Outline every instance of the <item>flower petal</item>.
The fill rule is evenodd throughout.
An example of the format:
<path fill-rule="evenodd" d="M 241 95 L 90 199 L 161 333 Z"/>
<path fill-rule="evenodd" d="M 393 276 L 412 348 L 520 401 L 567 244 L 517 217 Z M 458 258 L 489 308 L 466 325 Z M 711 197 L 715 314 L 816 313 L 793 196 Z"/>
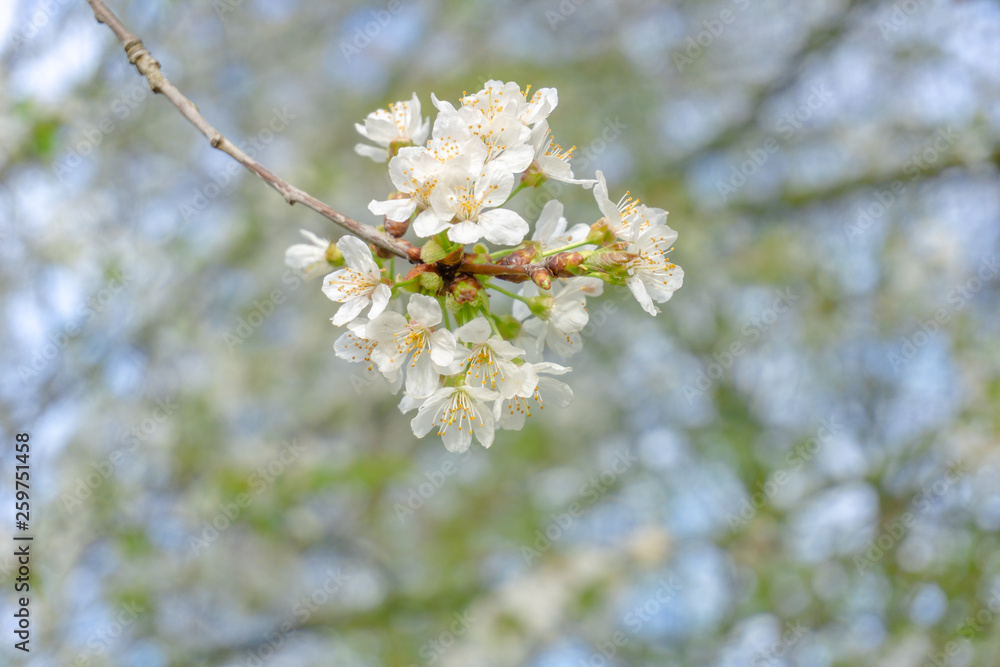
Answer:
<path fill-rule="evenodd" d="M 377 275 L 379 274 L 379 269 L 374 260 L 370 249 L 367 243 L 356 237 L 347 235 L 340 238 L 337 243 L 337 248 L 343 253 L 347 266 L 359 272 Z"/>
<path fill-rule="evenodd" d="M 466 244 L 478 242 L 483 237 L 483 231 L 482 226 L 473 221 L 469 220 L 452 225 L 448 230 L 448 238 L 455 243 Z M 486 214 L 480 214 L 480 219 Z"/>
<path fill-rule="evenodd" d="M 443 387 L 435 392 L 420 405 L 418 413 L 411 421 L 411 427 L 416 437 L 425 437 L 438 422 L 440 414 L 456 389 L 452 387 Z"/>
<path fill-rule="evenodd" d="M 658 313 L 657 309 L 649 295 L 643 282 L 638 276 L 631 276 L 626 283 L 633 295 L 645 311 L 654 316 Z"/>
<path fill-rule="evenodd" d="M 436 326 L 442 321 L 443 317 L 441 306 L 435 298 L 426 295 L 418 294 L 413 294 L 408 302 L 407 311 L 409 317 L 424 327 L 429 328 Z"/>
<path fill-rule="evenodd" d="M 608 196 L 608 187 L 604 176 L 601 171 L 596 171 L 597 182 L 594 186 L 594 194 L 596 202 L 603 215 L 613 226 L 617 227 L 621 222 L 621 216 L 615 203 L 610 200 Z"/>
<path fill-rule="evenodd" d="M 417 355 L 415 360 L 409 366 L 406 373 L 406 393 L 415 397 L 423 397 L 432 395 L 439 387 L 439 375 L 434 367 L 430 355 L 424 351 Z"/>
<path fill-rule="evenodd" d="M 490 337 L 492 330 L 488 321 L 484 317 L 480 316 L 461 327 L 455 332 L 458 340 L 465 343 L 481 344 L 486 342 Z"/>
<path fill-rule="evenodd" d="M 372 306 L 368 314 L 369 319 L 373 319 L 382 314 L 389 302 L 391 297 L 391 288 L 387 285 L 383 283 L 379 283 L 370 297 L 372 302 Z"/>
<path fill-rule="evenodd" d="M 552 241 L 564 233 L 567 223 L 563 216 L 564 208 L 563 204 L 556 199 L 552 199 L 545 204 L 535 224 L 535 231 L 532 236 L 532 240 L 544 243 L 548 241 Z"/>
<path fill-rule="evenodd" d="M 501 245 L 513 246 L 521 243 L 529 230 L 527 222 L 519 215 L 513 211 L 505 209 L 496 209 L 481 213 L 479 217 L 479 226 L 483 235 L 489 242 Z"/>
<path fill-rule="evenodd" d="M 440 368 L 447 368 L 454 360 L 457 347 L 457 342 L 453 333 L 446 329 L 439 329 L 431 334 L 429 342 L 430 355 L 433 362 Z"/>
<path fill-rule="evenodd" d="M 355 151 L 359 156 L 367 157 L 377 162 L 385 162 L 389 154 L 387 149 L 366 144 L 359 143 L 354 146 Z"/>
<path fill-rule="evenodd" d="M 412 225 L 412 228 L 419 237 L 425 238 L 433 236 L 449 228 L 449 222 L 441 218 L 435 213 L 434 209 L 428 208 L 423 211 L 417 216 Z"/>
<path fill-rule="evenodd" d="M 332 319 L 333 323 L 339 327 L 353 320 L 371 301 L 368 296 L 358 296 L 350 299 L 342 304 Z"/>
<path fill-rule="evenodd" d="M 408 220 L 416 208 L 417 204 L 415 200 L 411 198 L 404 198 L 381 201 L 373 200 L 368 205 L 369 211 L 375 215 L 384 216 L 390 220 L 397 222 L 404 222 Z"/>

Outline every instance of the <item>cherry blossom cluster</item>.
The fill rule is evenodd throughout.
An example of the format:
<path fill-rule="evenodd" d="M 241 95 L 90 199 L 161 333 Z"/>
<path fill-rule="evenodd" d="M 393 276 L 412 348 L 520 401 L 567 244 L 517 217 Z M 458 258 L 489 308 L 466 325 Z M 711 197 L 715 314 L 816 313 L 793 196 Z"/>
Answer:
<path fill-rule="evenodd" d="M 331 322 L 346 329 L 335 342 L 335 355 L 385 378 L 395 394 L 402 390 L 401 412 L 413 412 L 411 427 L 418 438 L 434 431 L 450 451 L 465 452 L 475 437 L 484 448 L 492 445 L 495 429 L 517 430 L 544 405 L 567 406 L 574 393 L 559 378 L 572 369 L 546 359 L 549 354 L 564 360 L 581 350 L 581 332 L 588 323 L 587 298 L 601 295 L 605 283 L 627 286 L 644 310 L 653 315 L 682 283 L 684 272 L 667 257 L 678 234 L 666 225 L 667 211 L 646 206 L 628 194 L 613 202 L 601 171 L 592 179 L 576 179 L 570 163 L 573 149 L 563 150 L 552 138 L 547 119 L 559 102 L 555 88 L 524 91 L 515 83 L 490 80 L 480 92 L 462 97 L 458 105 L 431 96 L 438 113 L 433 122 L 423 116 L 417 95 L 369 114 L 355 129 L 369 142 L 356 145 L 356 153 L 387 164 L 395 190 L 385 200 L 372 200 L 368 210 L 385 221 L 380 229 L 401 242 L 408 236 L 419 240 L 407 257 L 398 257 L 349 235 L 334 243 L 303 230 L 309 243 L 290 247 L 285 262 L 307 278 L 336 267 L 323 281 L 323 294 L 341 304 Z M 591 189 L 602 217 L 592 224 L 568 225 L 561 202 L 550 199 L 532 225 L 507 205 L 520 190 L 538 187 L 550 179 Z M 499 312 L 494 303 L 505 298 L 513 301 L 510 312 Z"/>

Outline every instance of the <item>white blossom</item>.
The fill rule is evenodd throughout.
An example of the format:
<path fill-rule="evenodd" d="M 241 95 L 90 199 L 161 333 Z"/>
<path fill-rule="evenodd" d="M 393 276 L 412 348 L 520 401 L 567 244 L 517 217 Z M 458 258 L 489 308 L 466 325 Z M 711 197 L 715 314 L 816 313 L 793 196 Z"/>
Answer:
<path fill-rule="evenodd" d="M 512 246 L 522 242 L 530 227 L 515 211 L 498 207 L 505 203 L 513 188 L 514 178 L 509 170 L 495 161 L 482 166 L 482 171 L 454 169 L 446 171 L 430 196 L 431 207 L 414 221 L 413 228 L 416 234 L 423 237 L 429 237 L 446 230 L 449 239 L 454 242 L 464 244 L 477 242 L 484 237 L 491 243 Z"/>
<path fill-rule="evenodd" d="M 357 317 L 365 307 L 371 304 L 368 318 L 374 318 L 383 312 L 391 296 L 391 288 L 382 282 L 380 270 L 374 260 L 367 244 L 354 236 L 344 236 L 337 242 L 337 248 L 343 253 L 347 266 L 326 276 L 324 280 L 323 292 L 330 299 L 343 304 L 332 320 L 335 325 L 341 326 Z"/>
<path fill-rule="evenodd" d="M 431 97 L 441 115 L 457 114 L 461 120 L 487 147 L 487 162 L 497 162 L 513 173 L 520 173 L 529 166 L 533 158 L 533 150 L 530 144 L 530 128 L 524 121 L 536 122 L 545 118 L 554 106 L 552 99 L 555 93 L 547 95 L 541 91 L 529 103 L 516 83 L 489 80 L 481 91 L 462 98 L 460 107 L 456 109 L 451 103 Z"/>
<path fill-rule="evenodd" d="M 533 337 L 535 347 L 534 352 L 537 356 L 541 355 L 545 346 L 566 359 L 582 349 L 582 340 L 579 332 L 587 325 L 589 318 L 586 306 L 586 296 L 599 296 L 603 290 L 603 281 L 597 278 L 585 277 L 576 277 L 555 281 L 549 293 L 542 295 L 533 283 L 525 283 L 519 293 L 526 297 L 537 297 L 536 313 L 532 313 L 527 304 L 516 300 L 512 310 L 514 316 L 523 322 L 523 332 Z"/>
<path fill-rule="evenodd" d="M 348 328 L 333 344 L 337 357 L 384 374 L 394 392 L 406 387 L 397 408 L 404 413 L 416 411 L 410 425 L 418 438 L 435 429 L 451 452 L 467 451 L 474 435 L 485 448 L 493 443 L 495 428 L 521 429 L 526 418 L 546 405 L 567 406 L 574 393 L 559 377 L 571 369 L 541 360 L 547 349 L 565 358 L 580 351 L 589 317 L 586 297 L 601 295 L 604 281 L 624 282 L 645 310 L 654 314 L 683 282 L 683 272 L 667 256 L 677 235 L 666 225 L 667 211 L 646 206 L 627 193 L 616 203 L 611 201 L 603 172 L 594 179 L 577 178 L 570 163 L 575 147 L 565 150 L 554 142 L 547 119 L 560 102 L 555 88 L 522 89 L 514 82 L 488 80 L 480 91 L 463 95 L 456 105 L 430 95 L 438 113 L 432 122 L 421 117 L 418 97 L 372 113 L 356 128 L 372 144 L 358 144 L 356 151 L 381 162 L 389 156 L 388 173 L 395 190 L 383 200 L 371 200 L 367 208 L 375 215 L 407 226 L 418 238 L 447 237 L 437 247 L 421 248 L 421 258 L 433 264 L 440 280 L 406 280 L 406 288 L 415 290 L 403 312 L 387 310 L 396 276 L 383 276 L 367 244 L 350 236 L 337 243 L 348 266 L 327 276 L 323 289 L 328 297 L 343 304 L 331 320 Z M 515 279 L 496 267 L 484 267 L 484 287 L 514 297 L 512 320 L 499 319 L 482 296 L 469 302 L 466 289 L 453 313 L 462 324 L 454 333 L 440 302 L 453 276 L 474 271 L 432 260 L 439 249 L 449 254 L 473 242 L 510 247 L 520 245 L 531 234 L 523 252 L 477 247 L 472 262 L 492 262 L 529 273 L 515 296 L 489 280 Z M 519 214 L 505 206 L 516 190 L 538 186 L 547 179 L 591 189 L 603 217 L 598 229 L 607 224 L 617 238 L 591 237 L 591 225 L 567 223 L 562 202 L 547 201 L 532 229 Z M 329 258 L 329 241 L 303 231 L 310 243 L 289 247 L 285 262 L 306 277 Z M 578 261 L 546 260 L 559 252 L 576 249 L 582 253 Z M 500 334 L 516 328 L 513 343 Z M 358 317 L 371 304 L 367 317 Z"/>
<path fill-rule="evenodd" d="M 519 395 L 509 398 L 498 398 L 494 404 L 494 417 L 498 426 L 505 430 L 520 430 L 523 426 L 526 418 L 531 416 L 533 407 L 539 410 L 543 409 L 545 400 L 559 407 L 567 407 L 573 398 L 573 392 L 568 385 L 549 376 L 556 375 L 563 375 L 572 369 L 547 361 L 530 365 L 538 379 L 536 387 L 525 395 Z"/>
<path fill-rule="evenodd" d="M 447 329 L 437 329 L 443 318 L 442 309 L 435 298 L 415 293 L 410 298 L 407 308 L 409 319 L 396 312 L 386 312 L 371 321 L 367 327 L 366 336 L 376 343 L 371 355 L 381 371 L 388 376 L 406 366 L 406 393 L 414 397 L 428 397 L 439 387 L 440 370 L 451 364 L 455 356 L 456 342 L 455 335 Z"/>
<path fill-rule="evenodd" d="M 307 280 L 317 277 L 321 268 L 328 265 L 327 254 L 331 241 L 320 237 L 305 229 L 299 231 L 311 243 L 305 244 L 296 244 L 289 247 L 285 254 L 285 263 L 302 277 Z"/>
<path fill-rule="evenodd" d="M 634 230 L 634 239 L 628 243 L 628 251 L 633 257 L 625 264 L 629 277 L 626 284 L 645 311 L 655 316 L 659 311 L 653 302 L 662 303 L 668 301 L 672 295 L 683 283 L 683 269 L 670 261 L 668 255 L 677 236 L 677 232 L 665 225 L 650 226 L 643 231 L 637 226 Z"/>
<path fill-rule="evenodd" d="M 554 199 L 546 203 L 535 223 L 535 230 L 530 239 L 539 243 L 543 252 L 584 241 L 590 233 L 590 227 L 580 222 L 567 230 L 568 223 L 563 214 L 564 208 L 562 203 Z"/>
<path fill-rule="evenodd" d="M 351 363 L 366 363 L 364 374 L 368 376 L 376 375 L 375 364 L 372 359 L 372 353 L 376 345 L 375 341 L 367 337 L 368 320 L 363 318 L 356 318 L 346 325 L 348 330 L 339 336 L 334 345 L 335 356 Z M 400 370 L 383 374 L 388 382 L 393 393 L 397 393 L 401 385 L 402 375 Z M 352 377 L 352 383 L 357 381 Z"/>
<path fill-rule="evenodd" d="M 594 188 L 595 199 L 602 213 L 616 233 L 619 239 L 626 240 L 633 238 L 633 228 L 637 227 L 641 233 L 654 226 L 665 226 L 668 213 L 663 209 L 647 207 L 637 199 L 633 199 L 628 191 L 616 204 L 608 198 L 608 190 L 605 178 L 601 171 L 596 171 L 597 182 Z"/>
<path fill-rule="evenodd" d="M 355 151 L 360 155 L 369 157 L 375 161 L 383 162 L 390 157 L 392 144 L 421 144 L 426 140 L 430 127 L 430 120 L 421 118 L 421 105 L 415 92 L 410 101 L 399 101 L 389 105 L 388 109 L 378 109 L 367 116 L 364 124 L 356 123 L 355 128 L 359 134 L 375 144 L 376 146 L 360 143 L 355 146 Z"/>
<path fill-rule="evenodd" d="M 508 398 L 532 389 L 537 384 L 537 379 L 529 364 L 518 365 L 513 361 L 525 354 L 524 350 L 516 347 L 496 334 L 491 335 L 492 329 L 485 317 L 478 317 L 457 330 L 456 336 L 460 342 L 472 344 L 465 376 L 466 386 L 487 388 L 498 392 L 501 397 Z"/>
<path fill-rule="evenodd" d="M 542 174 L 551 179 L 571 184 L 580 185 L 587 189 L 593 187 L 597 181 L 593 179 L 575 179 L 570 162 L 575 146 L 565 150 L 558 144 L 554 143 L 547 121 L 541 121 L 531 131 L 531 142 L 534 153 L 534 162 Z"/>
<path fill-rule="evenodd" d="M 482 141 L 471 132 L 457 114 L 440 114 L 434 122 L 433 135 L 425 147 L 403 147 L 389 162 L 390 178 L 398 192 L 408 196 L 384 201 L 371 200 L 368 207 L 373 214 L 386 216 L 390 220 L 401 222 L 408 220 L 417 209 L 424 210 L 430 206 L 430 196 L 440 179 L 441 175 L 450 169 L 462 171 L 478 170 L 486 162 L 487 150 Z"/>
<path fill-rule="evenodd" d="M 467 386 L 454 387 L 450 386 L 438 389 L 420 405 L 417 414 L 410 423 L 416 437 L 422 437 L 436 427 L 437 435 L 441 436 L 445 446 L 450 452 L 461 453 L 467 451 L 471 443 L 473 433 L 483 447 L 489 448 L 494 438 L 494 415 L 488 404 L 497 398 L 497 393 L 491 390 Z"/>

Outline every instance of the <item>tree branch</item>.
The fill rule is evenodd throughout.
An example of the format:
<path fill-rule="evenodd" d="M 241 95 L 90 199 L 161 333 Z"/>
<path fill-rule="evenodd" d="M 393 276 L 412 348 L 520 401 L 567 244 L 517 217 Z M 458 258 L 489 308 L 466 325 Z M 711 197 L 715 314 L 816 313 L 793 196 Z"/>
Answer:
<path fill-rule="evenodd" d="M 181 93 L 161 72 L 159 63 L 144 46 L 141 40 L 129 31 L 102 0 L 88 0 L 98 22 L 106 24 L 115 34 L 124 47 L 128 59 L 147 80 L 153 92 L 164 95 L 209 141 L 213 147 L 229 155 L 280 193 L 290 205 L 300 203 L 315 211 L 360 238 L 389 253 L 412 261 L 415 255 L 419 260 L 419 251 L 409 241 L 391 236 L 347 216 L 309 194 L 281 179 L 241 150 L 211 125 L 201 114 L 196 105 Z"/>
<path fill-rule="evenodd" d="M 301 203 L 386 253 L 404 258 L 414 263 L 420 263 L 420 249 L 405 239 L 396 237 L 353 219 L 277 176 L 244 152 L 212 126 L 201 114 L 196 105 L 180 92 L 162 73 L 159 63 L 145 47 L 140 39 L 130 32 L 102 0 L 88 0 L 98 22 L 105 24 L 112 30 L 122 44 L 129 60 L 147 80 L 153 92 L 164 95 L 209 141 L 211 146 L 229 155 L 280 193 L 289 204 Z M 564 275 L 560 270 L 552 271 L 549 267 L 552 257 L 545 264 L 517 265 L 478 264 L 471 261 L 473 255 L 467 253 L 460 269 L 465 273 L 489 275 L 519 282 L 542 271 L 549 271 L 551 275 Z"/>

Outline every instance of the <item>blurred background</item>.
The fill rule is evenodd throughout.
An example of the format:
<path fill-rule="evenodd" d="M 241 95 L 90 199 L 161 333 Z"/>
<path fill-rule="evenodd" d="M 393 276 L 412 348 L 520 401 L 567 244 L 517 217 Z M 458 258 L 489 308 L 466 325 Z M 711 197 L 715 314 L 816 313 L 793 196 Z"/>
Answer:
<path fill-rule="evenodd" d="M 108 3 L 216 127 L 286 179 L 368 223 L 367 202 L 390 191 L 384 166 L 354 155 L 354 124 L 370 111 L 416 92 L 430 115 L 430 92 L 452 101 L 491 78 L 559 89 L 560 105 L 549 121 L 560 144 L 577 146 L 576 174 L 604 170 L 614 199 L 626 191 L 668 211 L 686 284 L 654 320 L 621 288 L 591 303 L 586 350 L 572 359 L 574 404 L 536 417 L 522 433 L 501 433 L 492 448 L 452 456 L 435 437 L 416 441 L 388 389 L 332 355 L 334 304 L 282 265 L 301 228 L 337 237 L 327 220 L 282 198 L 210 147 L 166 100 L 154 96 L 84 1 L 5 1 L 0 7 L 0 413 L 3 443 L 2 506 L 13 515 L 13 433 L 29 431 L 32 439 L 32 653 L 12 650 L 14 557 L 2 548 L 3 664 L 58 665 L 810 666 L 1000 665 L 1000 375 L 1000 4 L 986 0 L 621 2 L 578 0 L 528 2 L 236 0 Z M 571 224 L 600 215 L 589 192 L 552 184 L 516 200 L 529 221 L 552 196 L 564 201 Z M 0 540 L 9 545 L 14 520 L 5 513 Z"/>

